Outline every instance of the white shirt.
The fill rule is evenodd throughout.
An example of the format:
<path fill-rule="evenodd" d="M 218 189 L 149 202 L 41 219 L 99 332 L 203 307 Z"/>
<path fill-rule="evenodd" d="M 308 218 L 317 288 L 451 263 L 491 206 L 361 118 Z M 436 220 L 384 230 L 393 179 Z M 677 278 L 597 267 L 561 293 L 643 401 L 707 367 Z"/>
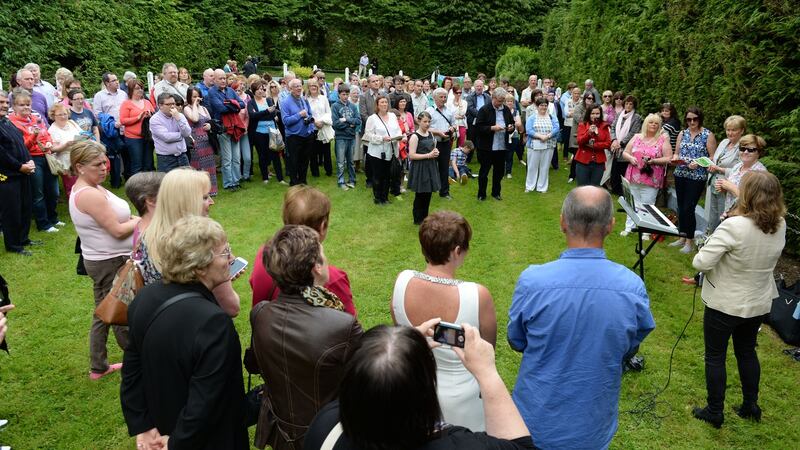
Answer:
<path fill-rule="evenodd" d="M 392 137 L 402 136 L 402 132 L 399 125 L 395 114 L 388 113 L 388 120 L 385 121 L 376 114 L 370 116 L 367 120 L 362 141 L 368 141 L 368 154 L 373 157 L 381 159 L 383 153 L 384 160 L 390 160 L 392 154 L 399 156 L 399 147 L 398 142 L 394 141 L 390 142 L 384 142 L 383 138 L 387 136 Z"/>

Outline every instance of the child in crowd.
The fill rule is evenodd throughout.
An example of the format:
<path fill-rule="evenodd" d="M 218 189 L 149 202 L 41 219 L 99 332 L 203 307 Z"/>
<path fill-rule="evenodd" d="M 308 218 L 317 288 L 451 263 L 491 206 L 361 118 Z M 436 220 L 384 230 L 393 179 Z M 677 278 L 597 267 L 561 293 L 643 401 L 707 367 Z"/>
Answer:
<path fill-rule="evenodd" d="M 474 149 L 474 145 L 471 140 L 466 140 L 463 146 L 455 148 L 451 153 L 450 167 L 449 170 L 449 183 L 454 184 L 458 181 L 460 184 L 465 185 L 470 177 L 474 178 L 476 175 L 472 174 L 471 171 L 467 165 L 467 157 Z"/>

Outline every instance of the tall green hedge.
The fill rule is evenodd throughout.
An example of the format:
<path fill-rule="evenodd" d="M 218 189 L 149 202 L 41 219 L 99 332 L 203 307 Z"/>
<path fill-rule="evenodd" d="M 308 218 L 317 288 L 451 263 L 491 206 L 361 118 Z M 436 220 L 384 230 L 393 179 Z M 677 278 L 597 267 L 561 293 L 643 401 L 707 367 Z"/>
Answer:
<path fill-rule="evenodd" d="M 796 0 L 745 1 L 735 0 L 644 0 L 637 2 L 623 2 L 595 0 L 574 0 L 561 2 L 549 12 L 545 20 L 542 42 L 538 49 L 541 63 L 539 73 L 555 76 L 562 84 L 592 78 L 599 89 L 623 90 L 639 97 L 641 111 L 656 112 L 660 103 L 668 101 L 677 105 L 681 115 L 690 104 L 699 106 L 704 110 L 706 126 L 724 137 L 723 120 L 734 113 L 744 116 L 748 122 L 748 131 L 763 135 L 769 146 L 768 167 L 782 178 L 790 212 L 800 213 L 800 69 L 800 16 Z M 790 247 L 794 252 L 800 251 L 800 236 L 789 231 Z M 793 223 L 795 229 L 800 229 L 800 223 Z"/>

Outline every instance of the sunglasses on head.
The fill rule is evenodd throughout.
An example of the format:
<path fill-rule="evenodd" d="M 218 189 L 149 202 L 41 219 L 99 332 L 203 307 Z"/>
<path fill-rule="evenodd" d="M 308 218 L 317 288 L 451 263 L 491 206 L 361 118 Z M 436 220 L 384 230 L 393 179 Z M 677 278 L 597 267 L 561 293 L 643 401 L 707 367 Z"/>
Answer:
<path fill-rule="evenodd" d="M 755 147 L 740 147 L 739 150 L 741 152 L 750 153 L 754 153 L 758 152 L 758 149 Z"/>

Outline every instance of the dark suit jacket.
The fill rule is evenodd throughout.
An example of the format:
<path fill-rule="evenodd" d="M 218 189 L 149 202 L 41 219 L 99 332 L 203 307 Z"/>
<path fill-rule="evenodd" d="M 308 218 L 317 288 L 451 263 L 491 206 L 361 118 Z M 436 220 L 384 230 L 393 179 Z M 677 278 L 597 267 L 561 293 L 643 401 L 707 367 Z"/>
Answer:
<path fill-rule="evenodd" d="M 476 97 L 476 93 L 474 92 L 467 96 L 467 107 L 466 118 L 468 127 L 473 127 L 476 118 L 478 114 L 477 102 Z M 484 105 L 491 103 L 491 97 L 485 90 L 482 95 L 484 98 Z"/>
<path fill-rule="evenodd" d="M 495 109 L 490 101 L 487 103 L 478 111 L 475 123 L 475 146 L 478 151 L 493 151 L 492 146 L 495 132 L 491 130 L 492 126 L 496 125 L 496 116 Z M 506 125 L 510 124 L 514 124 L 514 118 L 510 110 L 507 106 L 503 105 L 503 114 Z M 504 138 L 507 142 L 507 132 Z"/>
<path fill-rule="evenodd" d="M 218 305 L 212 293 L 199 283 L 182 284 L 157 282 L 142 288 L 127 310 L 131 340 L 124 354 L 120 395 L 122 409 L 131 437 L 155 427 L 164 435 L 169 435 L 169 449 L 249 449 L 249 438 L 245 421 L 245 397 L 242 373 L 240 341 L 232 320 Z M 171 297 L 187 292 L 196 292 L 197 296 L 179 301 L 166 309 L 145 329 L 157 308 Z"/>
<path fill-rule="evenodd" d="M 361 116 L 362 122 L 365 127 L 368 117 L 375 113 L 376 104 L 376 100 L 377 94 L 373 95 L 370 89 L 366 89 L 359 99 L 359 111 Z"/>

